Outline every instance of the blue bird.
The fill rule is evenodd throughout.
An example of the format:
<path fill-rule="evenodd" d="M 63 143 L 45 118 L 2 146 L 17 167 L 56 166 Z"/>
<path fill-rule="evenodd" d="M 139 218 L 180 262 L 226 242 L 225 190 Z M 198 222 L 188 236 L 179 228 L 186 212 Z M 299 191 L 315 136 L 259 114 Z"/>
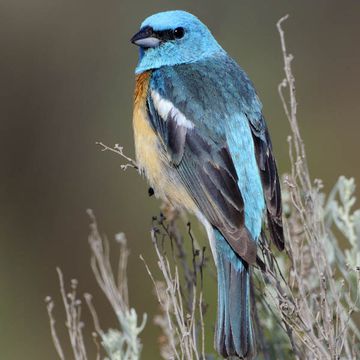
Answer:
<path fill-rule="evenodd" d="M 281 251 L 284 247 L 280 186 L 269 134 L 262 112 L 262 105 L 249 78 L 237 63 L 222 49 L 209 30 L 198 18 L 184 11 L 167 11 L 150 16 L 141 25 L 140 31 L 130 40 L 140 48 L 139 60 L 135 71 L 136 77 L 133 123 L 137 163 L 147 178 L 157 197 L 164 199 L 176 207 L 184 209 L 196 215 L 206 229 L 217 270 L 218 282 L 218 304 L 215 348 L 223 357 L 236 356 L 251 360 L 256 354 L 256 344 L 251 317 L 250 288 L 250 266 L 257 262 L 257 242 L 261 234 L 263 220 L 266 215 L 270 236 Z"/>

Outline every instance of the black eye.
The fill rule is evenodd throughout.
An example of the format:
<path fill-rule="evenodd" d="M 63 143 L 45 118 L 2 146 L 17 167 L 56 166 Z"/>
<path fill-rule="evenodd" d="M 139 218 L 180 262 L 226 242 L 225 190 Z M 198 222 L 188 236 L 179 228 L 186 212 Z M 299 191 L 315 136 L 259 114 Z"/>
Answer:
<path fill-rule="evenodd" d="M 178 39 L 182 38 L 184 35 L 184 28 L 180 27 L 179 27 L 177 28 L 173 31 L 173 33 L 175 38 Z"/>

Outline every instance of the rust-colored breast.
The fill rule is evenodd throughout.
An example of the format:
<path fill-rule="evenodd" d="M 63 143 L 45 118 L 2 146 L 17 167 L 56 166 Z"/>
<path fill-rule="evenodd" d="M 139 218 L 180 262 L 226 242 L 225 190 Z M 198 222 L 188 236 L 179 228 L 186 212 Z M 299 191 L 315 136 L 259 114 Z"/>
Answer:
<path fill-rule="evenodd" d="M 137 162 L 140 168 L 144 172 L 151 182 L 156 173 L 160 171 L 161 164 L 159 156 L 160 156 L 157 136 L 151 126 L 149 121 L 146 109 L 146 100 L 151 73 L 147 72 L 141 74 L 136 77 L 136 82 L 134 98 L 134 104 L 133 123 L 135 147 Z"/>
<path fill-rule="evenodd" d="M 134 96 L 134 100 L 135 106 L 140 105 L 141 105 L 141 102 L 145 102 L 147 94 L 151 72 L 145 72 L 136 76 L 136 82 Z"/>

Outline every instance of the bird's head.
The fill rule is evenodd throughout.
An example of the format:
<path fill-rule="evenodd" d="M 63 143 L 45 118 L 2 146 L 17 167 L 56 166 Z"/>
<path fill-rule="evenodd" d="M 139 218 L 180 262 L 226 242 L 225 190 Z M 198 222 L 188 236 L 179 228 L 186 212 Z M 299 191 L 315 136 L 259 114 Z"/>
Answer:
<path fill-rule="evenodd" d="M 195 62 L 212 55 L 223 50 L 214 38 L 208 28 L 195 16 L 187 12 L 178 10 L 158 13 L 147 18 L 141 25 L 140 31 L 132 37 L 131 42 L 140 47 L 140 52 L 139 61 L 136 69 L 136 73 L 140 73 L 151 69 L 155 69 L 164 66 L 170 66 L 179 64 Z"/>

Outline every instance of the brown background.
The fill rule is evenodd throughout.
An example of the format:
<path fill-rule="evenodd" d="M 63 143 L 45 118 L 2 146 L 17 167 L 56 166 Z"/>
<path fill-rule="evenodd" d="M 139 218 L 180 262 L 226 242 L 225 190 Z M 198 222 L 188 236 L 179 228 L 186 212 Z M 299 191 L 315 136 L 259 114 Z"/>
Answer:
<path fill-rule="evenodd" d="M 134 171 L 122 172 L 119 167 L 121 159 L 109 153 L 102 153 L 94 144 L 97 139 L 110 144 L 121 143 L 132 156 L 133 146 L 131 125 L 133 74 L 138 52 L 128 41 L 146 16 L 158 11 L 181 8 L 195 13 L 209 26 L 220 43 L 246 70 L 254 82 L 263 102 L 281 173 L 288 170 L 287 139 L 289 132 L 277 92 L 277 85 L 283 76 L 279 41 L 275 23 L 285 12 L 292 15 L 286 26 L 287 44 L 295 55 L 294 70 L 296 75 L 301 129 L 306 142 L 312 176 L 324 179 L 326 191 L 330 189 L 340 174 L 360 178 L 360 170 L 358 165 L 360 93 L 359 1 L 211 1 L 157 1 L 155 5 L 148 1 L 42 0 L 0 0 L 0 8 L 0 229 L 0 358 L 4 360 L 23 359 L 55 359 L 43 299 L 51 293 L 57 301 L 56 313 L 59 329 L 63 324 L 55 267 L 60 265 L 67 279 L 75 276 L 80 282 L 80 292 L 92 292 L 104 327 L 117 326 L 108 305 L 97 289 L 89 265 L 89 251 L 87 243 L 88 223 L 85 208 L 93 208 L 104 231 L 110 236 L 119 231 L 126 232 L 132 252 L 129 271 L 131 303 L 140 313 L 147 312 L 152 316 L 157 309 L 150 282 L 138 257 L 139 253 L 145 253 L 151 267 L 155 266 L 148 234 L 152 215 L 157 213 L 158 202 L 147 196 L 147 185 Z M 145 359 L 157 359 L 157 334 L 150 322 L 143 336 Z M 210 317 L 215 314 L 215 291 L 209 286 Z M 93 328 L 85 313 L 88 328 Z"/>

